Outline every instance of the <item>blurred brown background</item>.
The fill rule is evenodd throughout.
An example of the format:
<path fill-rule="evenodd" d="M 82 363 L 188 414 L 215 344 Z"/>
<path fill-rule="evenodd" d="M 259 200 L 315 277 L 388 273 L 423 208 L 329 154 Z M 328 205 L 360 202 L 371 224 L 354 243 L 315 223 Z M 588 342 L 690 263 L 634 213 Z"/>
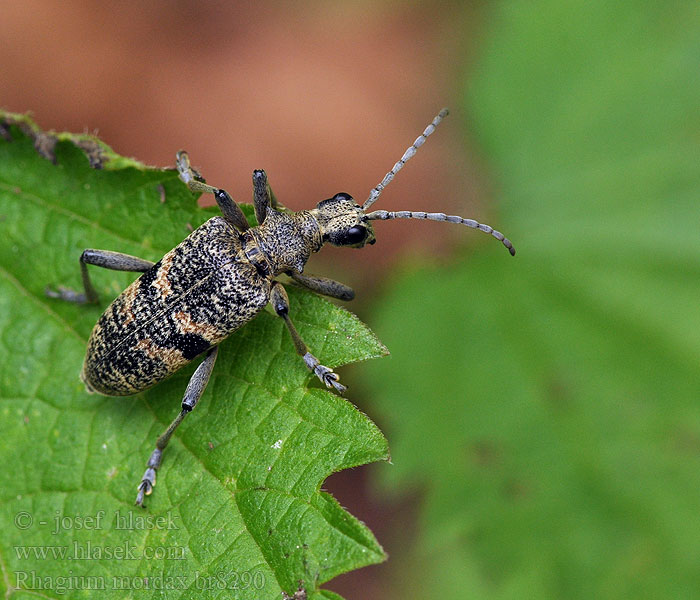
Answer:
<path fill-rule="evenodd" d="M 347 191 L 362 201 L 442 106 L 457 108 L 458 86 L 477 26 L 477 11 L 465 9 L 464 3 L 420 4 L 357 2 L 239 3 L 178 1 L 99 3 L 80 1 L 29 0 L 4 4 L 0 36 L 0 106 L 15 112 L 31 111 L 43 129 L 95 132 L 118 152 L 156 166 L 172 165 L 175 151 L 185 147 L 208 181 L 229 191 L 237 200 L 250 201 L 252 169 L 266 168 L 277 197 L 292 209 L 309 208 L 338 191 Z M 462 143 L 468 117 L 453 110 L 453 115 L 383 195 L 377 208 L 438 210 L 486 220 L 487 195 L 479 179 L 477 163 Z M 445 253 L 464 232 L 434 224 L 404 221 L 378 224 L 378 243 L 359 252 L 329 248 L 313 260 L 308 270 L 341 279 L 362 292 L 351 308 L 363 317 L 363 304 L 398 260 L 397 254 Z M 368 489 L 366 467 L 332 476 L 325 485 L 350 512 L 367 523 L 391 556 L 388 564 L 363 569 L 334 580 L 327 586 L 349 598 L 382 597 L 392 562 L 402 560 L 398 531 L 410 536 L 411 501 L 385 503 Z M 372 416 L 371 400 L 354 396 L 350 397 Z"/>
<path fill-rule="evenodd" d="M 95 132 L 118 152 L 157 166 L 172 165 L 175 151 L 185 147 L 208 180 L 228 190 L 237 199 L 247 201 L 251 194 L 250 175 L 253 168 L 266 168 L 277 196 L 292 209 L 307 208 L 338 191 L 347 191 L 362 200 L 444 104 L 456 109 L 457 86 L 475 24 L 465 19 L 464 6 L 419 4 L 307 2 L 240 5 L 218 2 L 120 2 L 119 6 L 75 1 L 60 3 L 36 0 L 4 6 L 0 45 L 1 58 L 0 101 L 5 109 L 19 112 L 32 111 L 39 124 L 46 129 Z M 466 116 L 455 113 L 382 199 L 381 209 L 424 209 L 471 213 L 480 194 L 459 136 Z M 409 244 L 438 249 L 462 233 L 414 223 L 383 223 L 377 245 L 358 254 L 342 252 L 332 258 L 354 267 L 359 260 L 366 271 Z"/>

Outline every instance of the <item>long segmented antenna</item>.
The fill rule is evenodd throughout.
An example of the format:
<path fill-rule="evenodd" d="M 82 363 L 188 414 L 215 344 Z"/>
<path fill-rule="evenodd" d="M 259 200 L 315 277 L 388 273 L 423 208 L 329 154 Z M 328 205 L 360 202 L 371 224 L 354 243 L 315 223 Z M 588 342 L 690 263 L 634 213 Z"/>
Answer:
<path fill-rule="evenodd" d="M 395 176 L 403 167 L 408 160 L 414 156 L 419 147 L 423 145 L 429 135 L 431 135 L 439 124 L 449 113 L 448 108 L 443 108 L 427 127 L 424 131 L 406 151 L 402 157 L 385 176 L 381 182 L 371 191 L 369 196 L 363 205 L 361 209 L 366 210 L 374 204 L 379 197 L 385 187 L 392 181 Z"/>
<path fill-rule="evenodd" d="M 472 219 L 465 219 L 459 216 L 453 215 L 447 215 L 443 213 L 434 213 L 407 211 L 399 211 L 393 212 L 382 210 L 378 210 L 365 215 L 368 220 L 412 219 L 422 219 L 462 224 L 469 227 L 477 229 L 494 237 L 500 241 L 508 250 L 513 257 L 515 254 L 515 250 L 509 239 L 505 237 L 502 233 L 485 224 L 480 223 Z"/>

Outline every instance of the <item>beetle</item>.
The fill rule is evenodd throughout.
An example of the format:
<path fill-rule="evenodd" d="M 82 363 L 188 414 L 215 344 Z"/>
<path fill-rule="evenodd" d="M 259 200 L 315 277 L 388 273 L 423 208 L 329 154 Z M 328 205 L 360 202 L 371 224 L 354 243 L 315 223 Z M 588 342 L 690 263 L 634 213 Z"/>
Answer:
<path fill-rule="evenodd" d="M 61 287 L 56 291 L 47 288 L 48 296 L 79 303 L 96 303 L 100 300 L 91 282 L 87 265 L 143 273 L 106 308 L 90 335 L 81 376 L 88 392 L 111 396 L 129 396 L 150 388 L 201 355 L 205 356 L 189 380 L 179 413 L 157 441 L 139 486 L 135 504 L 143 506 L 144 497 L 152 492 L 163 452 L 176 428 L 201 399 L 218 355 L 218 345 L 270 303 L 286 324 L 295 348 L 308 368 L 329 388 L 345 391 L 337 374 L 323 364 L 310 352 L 290 319 L 288 295 L 276 277 L 286 273 L 294 282 L 315 292 L 342 300 L 351 300 L 355 293 L 348 286 L 330 279 L 303 274 L 306 261 L 325 244 L 358 248 L 375 243 L 371 220 L 422 219 L 458 223 L 481 230 L 501 241 L 513 256 L 516 252 L 508 239 L 489 226 L 470 219 L 438 213 L 403 211 L 368 211 L 386 187 L 449 112 L 443 108 L 372 192 L 361 207 L 348 193 L 339 193 L 317 204 L 316 208 L 292 213 L 275 200 L 264 170 L 253 171 L 254 210 L 258 225 L 251 228 L 239 206 L 226 191 L 209 185 L 191 165 L 186 151 L 177 152 L 176 161 L 179 177 L 193 192 L 212 193 L 223 215 L 209 219 L 157 262 L 106 250 L 86 249 L 79 258 L 84 293 Z"/>

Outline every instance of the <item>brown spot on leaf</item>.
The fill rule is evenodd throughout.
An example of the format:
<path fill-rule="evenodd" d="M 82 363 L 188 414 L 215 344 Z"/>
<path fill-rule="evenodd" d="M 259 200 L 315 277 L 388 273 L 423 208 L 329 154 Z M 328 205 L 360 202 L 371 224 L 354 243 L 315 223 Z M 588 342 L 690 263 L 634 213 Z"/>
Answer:
<path fill-rule="evenodd" d="M 503 461 L 503 449 L 496 441 L 485 439 L 474 441 L 469 448 L 473 462 L 482 467 L 497 467 L 501 465 Z"/>
<path fill-rule="evenodd" d="M 103 168 L 106 156 L 104 149 L 96 140 L 88 139 L 82 139 L 75 142 L 76 146 L 82 149 L 89 161 L 91 167 L 98 170 Z"/>
<path fill-rule="evenodd" d="M 9 142 L 13 141 L 9 128 L 9 124 L 4 120 L 0 120 L 0 136 L 4 139 Z"/>
<path fill-rule="evenodd" d="M 56 134 L 42 131 L 27 115 L 5 114 L 0 118 L 0 137 L 9 142 L 13 141 L 10 127 L 15 126 L 26 136 L 31 139 L 36 150 L 39 155 L 55 164 L 57 161 L 55 151 L 59 138 Z M 92 168 L 97 169 L 102 169 L 107 159 L 107 148 L 95 138 L 87 136 L 61 134 L 62 139 L 69 141 L 84 152 Z"/>
<path fill-rule="evenodd" d="M 57 138 L 53 135 L 41 132 L 35 132 L 34 139 L 34 147 L 39 155 L 55 164 L 56 164 L 56 160 L 55 149 L 57 141 Z"/>

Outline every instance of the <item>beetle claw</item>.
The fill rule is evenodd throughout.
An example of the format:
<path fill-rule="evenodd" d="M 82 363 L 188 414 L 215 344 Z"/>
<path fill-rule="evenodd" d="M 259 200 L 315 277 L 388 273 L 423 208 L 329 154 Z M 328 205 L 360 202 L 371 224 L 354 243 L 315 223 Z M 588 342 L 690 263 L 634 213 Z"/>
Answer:
<path fill-rule="evenodd" d="M 339 377 L 336 373 L 330 372 L 331 377 L 324 378 L 325 384 L 326 382 L 327 387 L 331 388 L 331 385 L 341 394 L 345 392 L 347 388 L 343 385 L 339 383 Z"/>
<path fill-rule="evenodd" d="M 328 388 L 334 387 L 339 393 L 343 393 L 347 388 L 343 385 L 339 383 L 339 375 L 334 372 L 330 369 L 322 365 L 318 365 L 314 370 L 314 372 L 317 376 L 326 386 Z"/>
<path fill-rule="evenodd" d="M 334 387 L 339 393 L 343 393 L 347 388 L 338 382 L 339 376 L 330 369 L 320 364 L 317 358 L 307 351 L 303 358 L 308 367 L 328 388 Z"/>
<path fill-rule="evenodd" d="M 152 490 L 146 483 L 147 482 L 142 482 L 138 488 L 138 492 L 137 497 L 135 501 L 135 505 L 143 507 L 144 495 L 146 494 L 150 494 Z M 146 493 L 146 488 L 148 490 Z"/>
<path fill-rule="evenodd" d="M 154 467 L 149 465 L 145 472 L 141 482 L 138 487 L 138 492 L 135 505 L 143 506 L 144 496 L 150 495 L 156 482 L 156 471 Z"/>

